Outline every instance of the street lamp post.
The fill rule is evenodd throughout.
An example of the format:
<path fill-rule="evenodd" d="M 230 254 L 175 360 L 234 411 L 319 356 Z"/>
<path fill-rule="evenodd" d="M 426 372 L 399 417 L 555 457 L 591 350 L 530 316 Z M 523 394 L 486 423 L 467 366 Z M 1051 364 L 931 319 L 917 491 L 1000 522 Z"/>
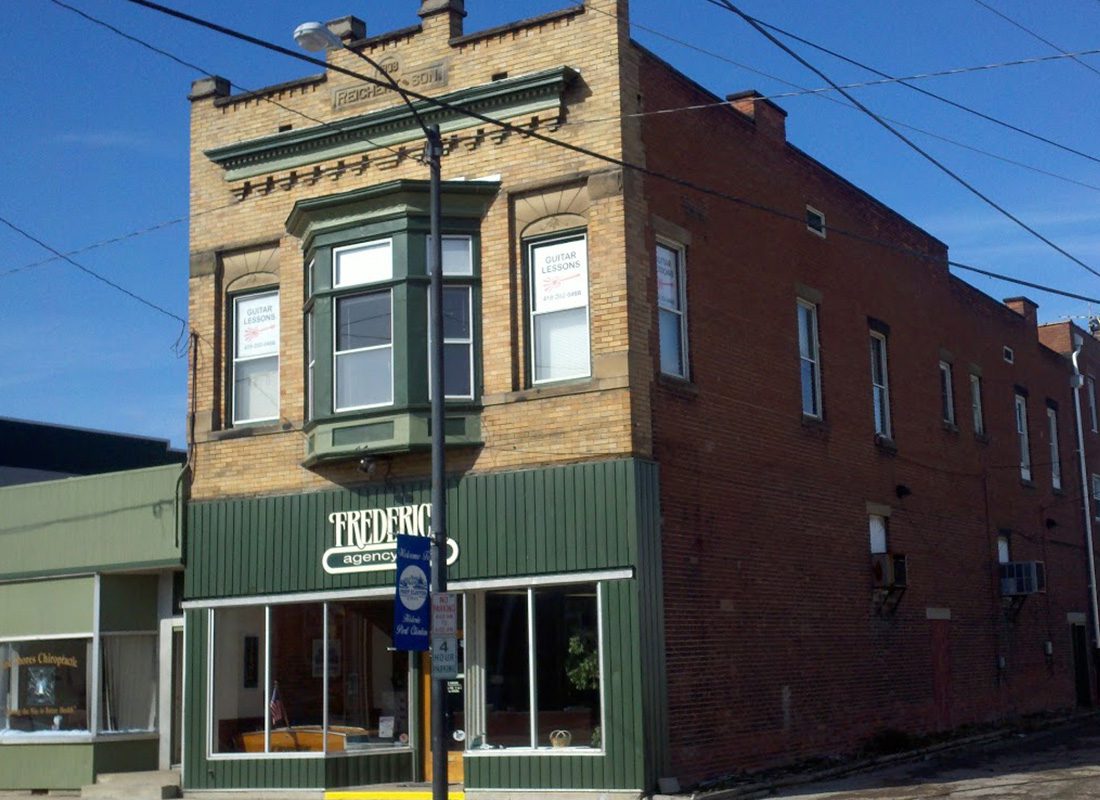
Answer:
<path fill-rule="evenodd" d="M 431 510 L 432 556 L 431 591 L 433 595 L 447 590 L 447 538 L 446 533 L 444 376 L 443 297 L 441 219 L 441 170 L 442 140 L 438 125 L 427 125 L 407 95 L 393 77 L 375 61 L 364 53 L 349 48 L 328 28 L 320 22 L 305 22 L 294 30 L 294 38 L 301 47 L 312 52 L 342 49 L 351 52 L 369 64 L 387 81 L 408 107 L 426 137 L 425 158 L 430 170 L 430 236 L 428 252 L 429 290 L 429 337 L 431 344 L 429 358 L 429 378 L 431 389 Z M 431 685 L 432 800 L 447 800 L 446 680 L 432 677 Z"/>

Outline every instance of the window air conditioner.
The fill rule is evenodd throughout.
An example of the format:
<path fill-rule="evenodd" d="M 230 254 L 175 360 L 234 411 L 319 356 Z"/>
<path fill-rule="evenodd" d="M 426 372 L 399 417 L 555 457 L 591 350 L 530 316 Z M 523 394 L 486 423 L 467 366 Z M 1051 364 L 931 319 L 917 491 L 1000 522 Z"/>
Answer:
<path fill-rule="evenodd" d="M 1001 596 L 1018 596 L 1046 592 L 1044 561 L 1027 561 L 1025 562 L 1008 562 L 1000 564 Z"/>
<path fill-rule="evenodd" d="M 872 574 L 875 588 L 905 588 L 907 584 L 907 561 L 905 555 L 893 553 L 876 553 L 871 555 Z"/>

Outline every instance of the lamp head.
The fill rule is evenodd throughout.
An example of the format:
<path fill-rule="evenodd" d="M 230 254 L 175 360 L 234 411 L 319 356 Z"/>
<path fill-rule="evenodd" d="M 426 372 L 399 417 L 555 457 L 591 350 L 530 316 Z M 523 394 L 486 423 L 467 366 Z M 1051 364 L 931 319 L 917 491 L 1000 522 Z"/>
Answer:
<path fill-rule="evenodd" d="M 313 21 L 303 23 L 295 28 L 293 36 L 298 45 L 309 52 L 319 52 L 334 49 L 343 49 L 343 42 L 329 28 L 322 23 Z"/>

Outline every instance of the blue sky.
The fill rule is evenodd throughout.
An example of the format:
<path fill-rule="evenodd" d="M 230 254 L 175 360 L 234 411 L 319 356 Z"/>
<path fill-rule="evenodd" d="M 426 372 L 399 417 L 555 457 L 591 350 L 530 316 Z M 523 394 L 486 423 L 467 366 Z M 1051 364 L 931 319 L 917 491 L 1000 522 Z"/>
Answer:
<path fill-rule="evenodd" d="M 187 311 L 188 88 L 200 74 L 134 44 L 47 0 L 23 0 L 6 5 L 6 23 L 0 31 L 0 69 L 7 78 L 0 96 L 0 215 L 65 253 L 123 237 L 73 256 L 74 260 L 181 318 Z M 37 245 L 0 225 L 0 415 L 163 437 L 184 445 L 187 362 L 174 351 L 181 324 L 59 261 Z M 788 137 L 793 143 L 949 244 L 953 260 L 1100 298 L 1100 280 L 1024 232 L 950 180 L 862 114 L 812 94 L 776 99 L 788 112 Z M 884 116 L 1057 175 L 1043 175 L 905 128 L 907 135 L 1001 204 L 1100 271 L 1100 164 L 1007 131 L 898 86 L 886 85 L 852 90 L 861 101 Z M 800 0 L 740 0 L 746 12 L 896 76 L 1057 54 L 974 0 L 929 0 L 909 4 L 864 0 L 824 4 Z M 822 82 L 730 13 L 701 0 L 631 0 L 634 38 L 720 96 L 749 87 L 773 96 Z M 1082 57 L 1097 73 L 1070 58 L 922 80 L 920 86 L 1100 159 L 1094 132 L 1100 128 L 1100 56 Z M 310 66 L 206 32 L 119 0 L 66 0 L 69 4 L 246 88 L 258 88 L 313 72 Z M 284 2 L 280 0 L 174 0 L 183 10 L 288 46 L 297 22 L 355 14 L 375 33 L 415 23 L 418 0 Z M 1100 1 L 981 0 L 1069 52 L 1100 48 Z M 467 0 L 468 32 L 564 6 L 553 0 Z M 1087 304 L 960 273 L 996 299 L 1023 293 L 1039 302 L 1042 322 L 1099 312 Z M 838 83 L 864 81 L 868 73 L 799 44 L 791 45 Z"/>

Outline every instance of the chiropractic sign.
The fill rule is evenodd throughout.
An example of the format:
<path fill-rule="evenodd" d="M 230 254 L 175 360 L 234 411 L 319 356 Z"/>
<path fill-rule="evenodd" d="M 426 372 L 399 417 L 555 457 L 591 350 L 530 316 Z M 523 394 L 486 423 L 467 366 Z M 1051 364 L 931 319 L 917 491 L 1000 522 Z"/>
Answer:
<path fill-rule="evenodd" d="M 431 504 L 427 503 L 382 508 L 332 512 L 327 519 L 332 528 L 333 546 L 325 551 L 322 558 L 323 569 L 330 574 L 396 570 L 397 535 L 430 537 Z M 459 552 L 457 541 L 447 538 L 447 565 L 457 562 Z"/>

